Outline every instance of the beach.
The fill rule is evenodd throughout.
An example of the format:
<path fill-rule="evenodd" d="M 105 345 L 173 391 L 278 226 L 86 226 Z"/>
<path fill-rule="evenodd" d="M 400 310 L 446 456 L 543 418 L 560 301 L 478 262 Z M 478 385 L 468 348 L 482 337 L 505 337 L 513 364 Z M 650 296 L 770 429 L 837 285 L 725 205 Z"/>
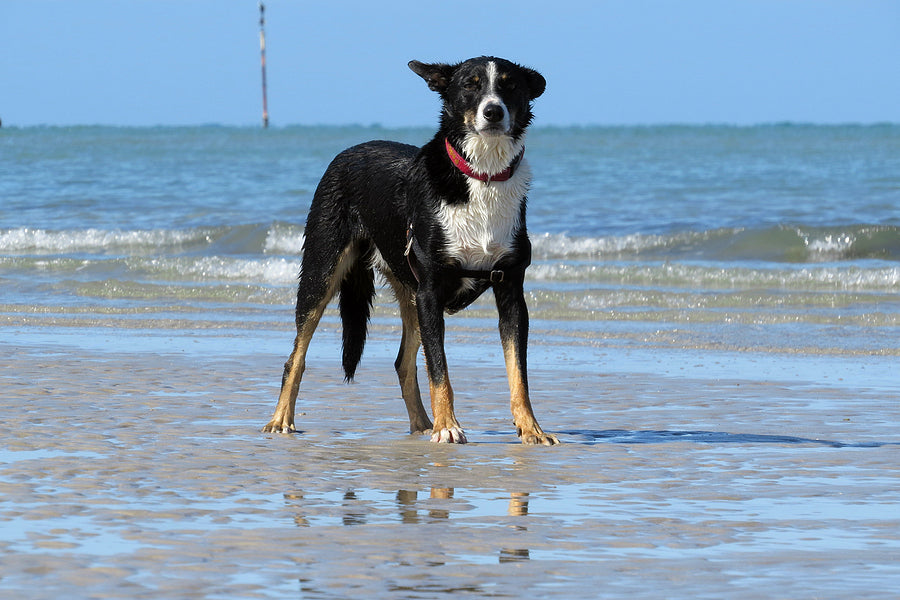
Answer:
<path fill-rule="evenodd" d="M 4 591 L 32 598 L 214 598 L 351 597 L 432 598 L 446 593 L 474 597 L 517 597 L 524 593 L 573 597 L 890 598 L 900 580 L 900 525 L 896 425 L 900 408 L 890 360 L 835 367 L 800 356 L 748 357 L 706 353 L 684 358 L 663 350 L 631 352 L 608 347 L 539 346 L 531 377 L 537 415 L 564 444 L 551 448 L 521 446 L 512 431 L 498 349 L 451 334 L 450 359 L 457 376 L 458 412 L 471 442 L 464 446 L 436 445 L 405 432 L 407 422 L 391 365 L 395 340 L 375 338 L 355 384 L 341 382 L 338 331 L 325 329 L 316 337 L 300 403 L 297 435 L 259 433 L 276 398 L 283 335 L 93 331 L 22 333 L 4 347 L 4 431 L 0 477 Z M 470 360 L 476 348 L 489 359 Z M 588 368 L 597 358 L 609 369 Z"/>
<path fill-rule="evenodd" d="M 379 291 L 363 361 L 352 384 L 342 381 L 339 317 L 330 307 L 313 339 L 298 402 L 297 434 L 264 434 L 293 337 L 293 303 L 305 214 L 316 181 L 336 148 L 370 136 L 419 142 L 427 132 L 299 128 L 262 133 L 242 128 L 3 129 L 0 195 L 0 595 L 27 598 L 401 598 L 539 596 L 589 598 L 893 598 L 900 587 L 900 381 L 896 376 L 900 344 L 900 188 L 897 128 L 788 127 L 537 130 L 528 150 L 536 176 L 528 212 L 536 258 L 525 279 L 531 317 L 529 380 L 536 416 L 563 443 L 553 447 L 524 447 L 516 437 L 491 294 L 447 322 L 447 355 L 466 445 L 431 444 L 426 436 L 411 435 L 393 364 L 400 338 L 400 319 L 387 291 Z M 419 383 L 428 391 L 420 356 Z"/>

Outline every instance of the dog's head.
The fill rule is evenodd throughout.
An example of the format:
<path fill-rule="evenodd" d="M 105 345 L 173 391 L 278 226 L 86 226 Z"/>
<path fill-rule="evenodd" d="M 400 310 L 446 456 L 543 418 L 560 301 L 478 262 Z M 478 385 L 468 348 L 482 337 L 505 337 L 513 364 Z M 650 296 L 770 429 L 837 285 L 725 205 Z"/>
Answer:
<path fill-rule="evenodd" d="M 453 65 L 439 63 L 431 65 L 412 60 L 409 64 L 410 69 L 426 81 L 430 89 L 439 93 L 443 102 L 442 126 L 460 138 L 474 135 L 485 138 L 498 137 L 518 139 L 532 120 L 531 102 L 544 92 L 546 81 L 538 72 L 503 59 L 492 57 L 478 57 Z"/>

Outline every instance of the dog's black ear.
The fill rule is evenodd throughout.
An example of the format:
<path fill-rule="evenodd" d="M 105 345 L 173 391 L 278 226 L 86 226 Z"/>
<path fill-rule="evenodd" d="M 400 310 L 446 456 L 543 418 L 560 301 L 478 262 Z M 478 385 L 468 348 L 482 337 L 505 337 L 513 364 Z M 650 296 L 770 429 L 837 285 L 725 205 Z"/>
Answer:
<path fill-rule="evenodd" d="M 448 87 L 453 71 L 453 66 L 441 63 L 427 64 L 413 60 L 408 63 L 410 69 L 425 80 L 431 90 L 442 94 Z"/>
<path fill-rule="evenodd" d="M 528 82 L 530 97 L 531 101 L 542 95 L 546 87 L 546 80 L 541 74 L 534 70 L 525 68 L 525 74 Z"/>

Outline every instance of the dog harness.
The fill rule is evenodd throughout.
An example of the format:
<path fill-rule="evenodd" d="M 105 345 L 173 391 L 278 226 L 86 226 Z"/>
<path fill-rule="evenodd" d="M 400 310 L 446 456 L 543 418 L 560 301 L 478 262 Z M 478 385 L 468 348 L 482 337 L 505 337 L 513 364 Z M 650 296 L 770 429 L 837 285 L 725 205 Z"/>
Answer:
<path fill-rule="evenodd" d="M 512 177 L 516 170 L 524 155 L 525 149 L 524 146 L 520 152 L 506 169 L 496 174 L 490 175 L 473 171 L 471 167 L 466 160 L 453 146 L 447 138 L 445 138 L 445 144 L 447 153 L 451 161 L 456 168 L 469 177 L 486 183 L 506 181 Z"/>
<path fill-rule="evenodd" d="M 454 272 L 454 274 L 462 278 L 469 278 L 486 280 L 493 284 L 502 283 L 505 279 L 507 273 L 512 273 L 519 270 L 524 271 L 529 265 L 531 261 L 525 261 L 517 265 L 513 265 L 504 270 L 499 269 L 481 270 L 467 269 L 460 267 L 445 265 L 444 267 Z M 409 223 L 406 234 L 407 240 L 404 252 L 404 255 L 407 259 L 411 272 L 418 283 L 420 281 L 413 246 L 418 244 L 415 240 L 412 223 Z"/>

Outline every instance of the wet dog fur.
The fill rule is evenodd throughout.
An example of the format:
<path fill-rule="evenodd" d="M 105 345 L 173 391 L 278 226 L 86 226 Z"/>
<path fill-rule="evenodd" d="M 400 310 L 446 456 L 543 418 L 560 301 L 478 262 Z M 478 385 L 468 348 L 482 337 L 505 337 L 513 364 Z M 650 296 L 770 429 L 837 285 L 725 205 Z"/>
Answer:
<path fill-rule="evenodd" d="M 523 290 L 525 268 L 530 264 L 531 247 L 526 230 L 526 196 L 531 174 L 523 155 L 526 130 L 532 119 L 531 103 L 545 91 L 545 79 L 537 72 L 497 57 L 479 57 L 456 64 L 409 62 L 409 66 L 442 100 L 441 124 L 433 139 L 421 148 L 391 141 L 373 141 L 349 148 L 335 157 L 320 181 L 308 214 L 296 308 L 297 331 L 292 352 L 284 368 L 281 392 L 272 418 L 264 432 L 295 432 L 295 405 L 310 340 L 329 302 L 337 294 L 343 329 L 343 367 L 347 381 L 352 380 L 363 351 L 374 292 L 374 269 L 381 272 L 394 291 L 402 319 L 401 343 L 395 366 L 413 433 L 432 433 L 432 442 L 465 443 L 467 438 L 454 412 L 454 400 L 444 347 L 445 330 L 444 313 L 460 311 L 492 287 L 499 315 L 499 327 L 510 389 L 511 409 L 517 434 L 524 444 L 557 445 L 557 437 L 542 430 L 534 415 L 528 393 L 527 358 L 528 315 Z M 419 347 L 424 348 L 433 420 L 425 412 L 418 386 L 416 360 Z M 463 158 L 464 166 L 454 165 L 452 153 Z"/>

